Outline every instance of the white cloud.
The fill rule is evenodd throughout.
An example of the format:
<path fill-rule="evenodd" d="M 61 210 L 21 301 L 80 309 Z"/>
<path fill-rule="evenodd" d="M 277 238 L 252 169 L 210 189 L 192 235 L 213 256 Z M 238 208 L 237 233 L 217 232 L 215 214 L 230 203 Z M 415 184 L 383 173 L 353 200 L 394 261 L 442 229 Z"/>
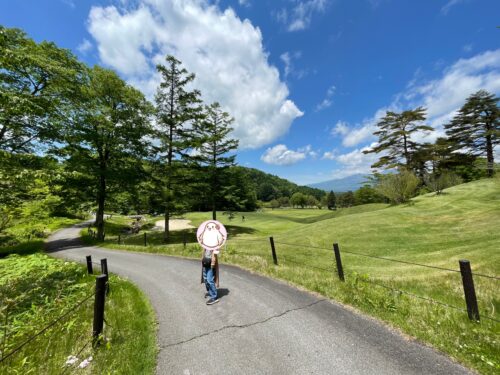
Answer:
<path fill-rule="evenodd" d="M 314 13 L 323 13 L 330 0 L 304 0 L 306 1 L 298 0 L 290 12 L 283 8 L 276 14 L 278 21 L 287 25 L 287 31 L 296 31 L 303 30 L 309 27 Z"/>
<path fill-rule="evenodd" d="M 340 135 L 344 136 L 348 134 L 349 132 L 349 125 L 347 122 L 343 121 L 338 121 L 335 126 L 331 129 L 331 135 Z"/>
<path fill-rule="evenodd" d="M 328 88 L 325 97 L 316 107 L 316 111 L 320 111 L 329 107 L 333 104 L 333 102 L 332 98 L 337 88 L 333 85 Z"/>
<path fill-rule="evenodd" d="M 305 77 L 308 73 L 307 70 L 297 70 L 293 61 L 299 59 L 302 55 L 301 51 L 296 51 L 292 53 L 286 52 L 280 55 L 280 59 L 284 62 L 284 75 L 286 79 L 288 76 L 292 76 L 298 79 Z"/>
<path fill-rule="evenodd" d="M 337 151 L 335 150 L 331 150 L 333 151 L 328 151 L 324 152 L 322 158 L 320 159 L 327 160 L 335 160 L 335 159 L 337 155 Z"/>
<path fill-rule="evenodd" d="M 118 8 L 114 6 L 104 7 L 92 7 L 88 18 L 89 31 L 96 41 L 101 61 L 122 73 L 130 83 L 142 90 L 151 99 L 160 80 L 155 68 L 156 63 L 163 63 L 165 54 L 172 54 L 182 61 L 187 70 L 196 74 L 195 86 L 200 89 L 206 102 L 218 101 L 235 119 L 233 136 L 239 139 L 241 148 L 256 148 L 270 143 L 287 132 L 295 118 L 304 115 L 290 99 L 287 85 L 280 81 L 278 69 L 268 64 L 267 53 L 263 48 L 261 31 L 248 20 L 241 20 L 231 8 L 224 10 L 206 0 L 138 0 L 133 6 Z"/>
<path fill-rule="evenodd" d="M 466 2 L 468 0 L 449 0 L 441 9 L 441 13 L 445 15 L 447 15 L 450 9 L 456 5 Z"/>
<path fill-rule="evenodd" d="M 436 130 L 428 134 L 420 133 L 412 138 L 418 142 L 433 142 L 436 138 L 446 135 L 443 126 L 451 120 L 459 108 L 464 104 L 467 97 L 481 89 L 484 89 L 495 94 L 500 94 L 500 49 L 492 51 L 487 51 L 466 59 L 460 59 L 444 70 L 441 77 L 427 81 L 420 81 L 418 73 L 417 78 L 407 85 L 407 90 L 396 95 L 395 99 L 389 106 L 381 108 L 370 118 L 352 128 L 347 126 L 346 122 L 339 122 L 332 131 L 332 135 L 343 135 L 342 146 L 351 147 L 367 141 L 371 142 L 375 140 L 372 133 L 376 128 L 376 124 L 385 114 L 387 110 L 398 112 L 420 106 L 427 108 L 427 123 Z M 373 154 L 362 155 L 363 150 L 359 148 L 342 155 L 333 155 L 332 159 L 342 163 L 345 167 L 336 171 L 343 176 L 356 173 L 366 173 L 369 169 L 369 165 L 373 164 L 381 155 Z"/>
<path fill-rule="evenodd" d="M 250 0 L 238 0 L 238 3 L 242 6 L 248 7 L 252 4 L 250 4 Z"/>
<path fill-rule="evenodd" d="M 277 145 L 267 149 L 265 153 L 261 156 L 261 160 L 269 164 L 285 166 L 294 164 L 306 158 L 307 150 L 297 151 L 289 150 L 286 145 L 282 144 Z"/>
<path fill-rule="evenodd" d="M 93 46 L 91 42 L 89 40 L 85 39 L 77 46 L 77 49 L 80 53 L 84 55 L 91 50 Z"/>
<path fill-rule="evenodd" d="M 341 178 L 356 174 L 363 173 L 367 174 L 371 173 L 371 165 L 379 159 L 380 155 L 372 154 L 363 154 L 363 150 L 364 151 L 375 145 L 375 144 L 369 145 L 371 146 L 356 149 L 347 153 L 334 156 L 334 159 L 342 165 L 342 168 L 333 171 L 333 175 L 337 178 Z"/>

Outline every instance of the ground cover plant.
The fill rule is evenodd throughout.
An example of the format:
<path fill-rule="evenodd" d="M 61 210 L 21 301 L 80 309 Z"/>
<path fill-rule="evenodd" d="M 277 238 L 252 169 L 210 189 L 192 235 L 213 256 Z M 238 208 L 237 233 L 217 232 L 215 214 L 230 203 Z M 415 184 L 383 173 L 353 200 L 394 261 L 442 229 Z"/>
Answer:
<path fill-rule="evenodd" d="M 44 239 L 53 232 L 61 228 L 66 227 L 81 222 L 83 216 L 73 217 L 62 217 L 53 215 L 49 215 L 50 211 L 41 201 L 34 201 L 30 202 L 24 202 L 21 209 L 14 209 L 9 212 L 9 225 L 0 232 L 0 258 L 12 254 L 31 254 L 43 250 L 44 243 Z"/>
<path fill-rule="evenodd" d="M 52 258 L 40 253 L 22 256 L 12 255 L 0 260 L 0 347 L 1 353 L 0 374 L 48 374 L 71 373 L 86 359 L 92 356 L 92 360 L 86 368 L 78 370 L 82 373 L 104 374 L 154 373 L 156 352 L 154 315 L 148 301 L 140 291 L 131 283 L 114 275 L 110 276 L 111 289 L 106 302 L 105 317 L 106 321 L 103 342 L 97 350 L 93 350 L 91 339 L 95 278 L 87 274 L 85 266 Z M 63 318 L 9 357 L 10 353 L 61 316 Z M 73 365 L 65 365 L 68 357 L 73 355 L 79 358 Z"/>
<path fill-rule="evenodd" d="M 463 258 L 471 260 L 473 272 L 488 275 L 500 275 L 499 233 L 497 229 L 500 223 L 500 184 L 498 178 L 464 184 L 445 190 L 440 196 L 433 193 L 415 198 L 410 204 L 390 207 L 358 206 L 349 214 L 348 210 L 331 213 L 332 217 L 307 224 L 296 220 L 322 217 L 326 212 L 319 210 L 272 210 L 261 212 L 237 214 L 232 220 L 221 213 L 217 216 L 228 228 L 230 239 L 221 256 L 222 262 L 237 264 L 253 271 L 279 278 L 353 306 L 441 350 L 462 363 L 483 373 L 497 373 L 500 368 L 498 353 L 500 349 L 500 324 L 492 319 L 500 320 L 498 292 L 499 280 L 474 276 L 481 318 L 481 323 L 470 322 L 466 314 L 460 273 L 392 262 L 353 254 L 358 253 L 458 270 L 458 260 Z M 195 242 L 194 229 L 174 232 L 173 244 L 161 245 L 152 232 L 147 234 L 153 241 L 144 247 L 142 232 L 130 239 L 129 245 L 118 245 L 115 238 L 109 238 L 104 246 L 128 250 L 153 252 L 197 258 L 199 254 L 199 247 Z M 339 282 L 334 266 L 332 247 L 333 241 L 340 244 L 346 277 L 346 283 Z M 205 220 L 210 219 L 210 213 L 190 213 L 185 215 L 195 227 Z M 268 236 L 275 237 L 279 266 L 273 265 Z M 401 290 L 451 306 L 436 304 L 394 290 Z M 187 237 L 187 245 L 183 245 L 183 235 Z"/>

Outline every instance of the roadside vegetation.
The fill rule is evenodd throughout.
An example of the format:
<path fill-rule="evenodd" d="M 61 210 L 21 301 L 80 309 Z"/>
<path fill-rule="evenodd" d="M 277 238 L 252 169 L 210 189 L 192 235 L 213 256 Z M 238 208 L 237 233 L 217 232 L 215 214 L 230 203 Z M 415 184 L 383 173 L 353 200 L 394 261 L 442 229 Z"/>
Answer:
<path fill-rule="evenodd" d="M 497 228 L 500 223 L 500 184 L 497 178 L 477 181 L 453 187 L 439 194 L 431 193 L 414 198 L 410 204 L 398 206 L 374 205 L 358 206 L 327 213 L 332 217 L 325 218 L 325 212 L 320 210 L 282 209 L 251 213 L 239 213 L 231 220 L 221 212 L 217 216 L 229 230 L 229 241 L 221 256 L 222 262 L 239 265 L 253 271 L 281 279 L 349 305 L 378 318 L 410 335 L 430 344 L 466 365 L 486 374 L 496 374 L 500 368 L 498 353 L 500 349 L 500 323 L 487 318 L 500 320 L 498 290 L 500 281 L 478 277 L 474 278 L 481 316 L 481 323 L 470 322 L 467 316 L 460 274 L 355 255 L 347 252 L 358 253 L 458 270 L 458 259 L 469 259 L 474 272 L 489 275 L 500 275 L 499 235 Z M 111 234 L 102 245 L 107 247 L 196 258 L 200 252 L 195 237 L 195 229 L 172 232 L 172 245 L 161 245 L 161 235 L 149 230 L 155 218 L 148 218 L 149 228 L 126 239 L 126 245 L 117 245 L 117 236 L 129 220 L 117 216 L 106 223 Z M 339 242 L 346 276 L 346 283 L 338 281 L 332 250 L 332 242 Z M 205 220 L 210 219 L 210 213 L 188 213 L 182 217 L 190 220 L 195 227 Z M 387 289 L 387 287 L 408 292 L 458 308 L 458 310 Z M 279 266 L 273 265 L 268 237 L 272 235 L 275 240 Z M 144 231 L 151 242 L 144 246 Z M 183 245 L 183 237 L 187 238 L 187 246 Z"/>
<path fill-rule="evenodd" d="M 105 315 L 106 320 L 103 343 L 94 351 L 91 341 L 95 278 L 87 274 L 85 266 L 56 259 L 38 253 L 24 256 L 12 255 L 0 260 L 0 298 L 1 302 L 0 317 L 0 358 L 6 358 L 0 365 L 0 374 L 50 374 L 71 373 L 77 368 L 81 373 L 104 374 L 153 374 L 155 369 L 156 343 L 154 314 L 146 298 L 132 283 L 110 274 L 110 292 L 107 297 Z M 61 316 L 65 316 L 8 358 L 10 353 Z M 84 370 L 77 367 L 88 357 L 93 358 Z M 70 355 L 79 358 L 71 365 L 65 365 Z"/>

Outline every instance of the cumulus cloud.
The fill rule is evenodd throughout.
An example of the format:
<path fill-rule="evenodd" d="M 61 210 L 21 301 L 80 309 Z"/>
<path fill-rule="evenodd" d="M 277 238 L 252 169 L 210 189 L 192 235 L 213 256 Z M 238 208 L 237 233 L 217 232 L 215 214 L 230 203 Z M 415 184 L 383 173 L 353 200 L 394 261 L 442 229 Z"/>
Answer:
<path fill-rule="evenodd" d="M 371 173 L 371 165 L 375 163 L 379 159 L 380 155 L 372 154 L 364 154 L 363 151 L 367 150 L 376 144 L 370 144 L 372 145 L 362 148 L 358 148 L 347 153 L 337 155 L 332 158 L 340 163 L 342 167 L 332 172 L 335 178 L 341 178 L 356 174 L 367 174 Z"/>
<path fill-rule="evenodd" d="M 279 144 L 275 146 L 267 149 L 263 155 L 261 156 L 261 160 L 269 164 L 285 166 L 294 164 L 300 161 L 305 159 L 307 154 L 310 150 L 310 146 L 305 146 L 307 147 L 301 151 L 297 151 L 289 150 L 285 144 Z"/>
<path fill-rule="evenodd" d="M 322 13 L 326 10 L 329 0 L 308 0 L 302 1 L 296 1 L 295 6 L 289 11 L 284 8 L 277 12 L 276 16 L 278 21 L 287 25 L 287 31 L 296 31 L 303 30 L 309 27 L 314 13 Z"/>
<path fill-rule="evenodd" d="M 119 71 L 131 83 L 143 91 L 151 99 L 160 80 L 154 65 L 163 62 L 165 54 L 172 54 L 182 61 L 187 70 L 196 74 L 195 86 L 201 90 L 203 98 L 206 102 L 218 101 L 235 119 L 233 136 L 239 139 L 241 148 L 256 148 L 270 143 L 288 131 L 294 119 L 303 115 L 294 102 L 288 99 L 289 92 L 285 83 L 280 81 L 278 69 L 268 63 L 267 54 L 263 47 L 261 31 L 248 20 L 241 20 L 230 7 L 222 11 L 217 4 L 213 5 L 207 0 L 137 0 L 131 5 L 100 7 L 92 7 L 88 20 L 88 29 L 95 40 L 101 61 Z"/>

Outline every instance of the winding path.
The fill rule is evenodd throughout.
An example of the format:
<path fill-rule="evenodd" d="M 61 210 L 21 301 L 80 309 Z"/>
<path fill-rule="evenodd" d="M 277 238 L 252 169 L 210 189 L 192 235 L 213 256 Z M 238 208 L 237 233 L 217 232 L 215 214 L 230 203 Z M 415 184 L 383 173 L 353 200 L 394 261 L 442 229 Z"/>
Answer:
<path fill-rule="evenodd" d="M 82 245 L 78 238 L 81 225 L 59 231 L 49 238 L 47 248 L 55 256 L 84 263 L 85 255 L 92 255 L 94 259 L 107 258 L 110 271 L 129 278 L 147 294 L 154 308 L 159 324 L 157 374 L 350 374 L 470 374 L 468 370 L 429 348 L 414 341 L 406 339 L 373 320 L 355 313 L 335 303 L 296 289 L 278 281 L 255 275 L 233 266 L 221 266 L 221 302 L 207 307 L 204 302 L 204 289 L 200 284 L 200 265 L 197 261 L 157 255 L 110 250 Z"/>

